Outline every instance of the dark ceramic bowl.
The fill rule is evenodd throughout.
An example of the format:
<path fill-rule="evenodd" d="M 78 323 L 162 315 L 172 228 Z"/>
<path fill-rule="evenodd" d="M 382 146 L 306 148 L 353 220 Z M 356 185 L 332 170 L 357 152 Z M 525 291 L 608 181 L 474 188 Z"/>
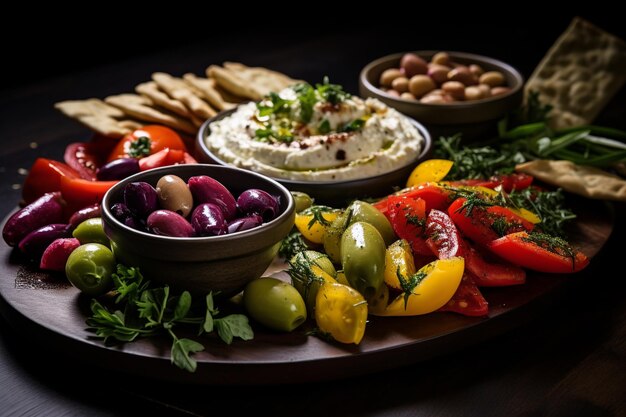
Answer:
<path fill-rule="evenodd" d="M 212 165 L 195 164 L 169 166 L 138 173 L 119 182 L 105 194 L 102 204 L 102 215 L 105 232 L 111 241 L 116 260 L 127 265 L 139 267 L 143 274 L 148 278 L 199 294 L 218 291 L 225 295 L 235 295 L 251 280 L 261 276 L 276 256 L 281 241 L 289 232 L 294 224 L 295 206 L 293 198 L 286 188 L 263 175 L 236 168 Z M 279 198 L 280 214 L 274 219 L 254 229 L 219 236 L 184 238 L 161 236 L 139 231 L 126 226 L 113 217 L 110 208 L 116 202 L 123 201 L 123 189 L 129 182 L 144 181 L 155 186 L 159 178 L 168 174 L 177 175 L 186 181 L 190 176 L 207 175 L 221 182 L 236 197 L 243 191 L 250 188 L 259 188 Z"/>
<path fill-rule="evenodd" d="M 486 71 L 498 70 L 505 76 L 507 86 L 512 89 L 509 93 L 474 101 L 461 102 L 444 104 L 431 104 L 410 100 L 405 100 L 389 95 L 378 87 L 378 81 L 382 72 L 387 69 L 399 67 L 400 60 L 404 53 L 397 53 L 380 58 L 366 65 L 361 72 L 359 78 L 359 89 L 362 97 L 373 97 L 396 109 L 404 114 L 414 118 L 424 124 L 434 138 L 462 133 L 464 139 L 469 140 L 480 138 L 490 134 L 495 134 L 498 120 L 521 105 L 523 97 L 523 77 L 515 68 L 499 60 L 475 54 L 458 52 L 448 52 L 451 59 L 458 63 L 467 65 L 478 64 Z M 428 61 L 439 51 L 415 51 L 414 53 Z"/>
<path fill-rule="evenodd" d="M 428 158 L 432 152 L 432 145 L 431 136 L 424 126 L 414 120 L 410 122 L 416 127 L 424 139 L 424 147 L 418 156 L 409 163 L 394 170 L 386 173 L 366 178 L 350 180 L 324 181 L 307 181 L 272 178 L 292 191 L 300 191 L 306 193 L 315 199 L 316 204 L 325 204 L 338 207 L 343 206 L 355 199 L 359 199 L 380 197 L 395 191 L 399 188 L 403 187 L 412 171 L 418 163 Z M 196 143 L 196 155 L 199 161 L 228 166 L 232 166 L 211 151 L 206 144 L 206 138 L 210 135 L 212 123 L 230 115 L 236 109 L 232 109 L 221 113 L 205 122 L 201 127 L 198 133 Z"/>

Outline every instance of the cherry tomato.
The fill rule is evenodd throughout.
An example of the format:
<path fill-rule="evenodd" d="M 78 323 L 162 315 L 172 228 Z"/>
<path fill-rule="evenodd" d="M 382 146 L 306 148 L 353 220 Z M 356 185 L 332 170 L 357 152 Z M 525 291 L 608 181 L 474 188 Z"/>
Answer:
<path fill-rule="evenodd" d="M 80 177 L 87 180 L 96 180 L 96 172 L 98 167 L 104 162 L 102 157 L 98 155 L 96 146 L 89 143 L 78 142 L 67 145 L 64 155 L 64 159 L 65 163 L 78 172 Z"/>
<path fill-rule="evenodd" d="M 331 336 L 338 342 L 350 344 L 350 343 L 359 344 L 363 338 L 367 321 L 368 307 L 366 302 L 361 294 L 351 287 L 337 283 L 325 282 L 319 289 L 316 296 L 315 313 L 315 319 L 319 330 Z"/>
<path fill-rule="evenodd" d="M 136 157 L 143 157 L 154 154 L 166 148 L 173 150 L 178 150 L 187 151 L 186 147 L 180 136 L 173 130 L 167 127 L 158 125 L 148 125 L 136 130 L 130 134 L 121 139 L 109 155 L 108 162 L 119 158 Z M 149 140 L 149 147 L 144 154 L 136 154 L 131 152 L 131 146 L 134 147 L 138 140 L 147 137 Z"/>
<path fill-rule="evenodd" d="M 580 271 L 589 264 L 589 259 L 581 252 L 572 248 L 568 243 L 559 238 L 543 234 L 529 234 L 524 231 L 507 235 L 490 243 L 488 248 L 499 256 L 513 263 L 532 270 L 551 273 L 568 273 Z"/>
<path fill-rule="evenodd" d="M 60 185 L 61 177 L 79 178 L 78 172 L 69 166 L 61 162 L 43 158 L 38 158 L 31 167 L 23 185 L 22 193 L 22 197 L 27 205 L 46 193 L 60 190 Z"/>
<path fill-rule="evenodd" d="M 448 215 L 441 211 L 432 209 L 429 214 L 426 223 L 426 232 L 429 237 L 426 242 L 434 254 L 440 259 L 445 259 L 457 256 L 462 256 L 461 243 L 461 238 L 456 227 Z"/>

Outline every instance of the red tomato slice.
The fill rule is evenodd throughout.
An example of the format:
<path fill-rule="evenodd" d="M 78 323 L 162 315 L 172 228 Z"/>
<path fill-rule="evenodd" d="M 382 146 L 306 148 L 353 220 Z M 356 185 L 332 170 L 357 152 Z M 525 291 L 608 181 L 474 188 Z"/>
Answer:
<path fill-rule="evenodd" d="M 65 176 L 61 178 L 60 185 L 61 195 L 68 205 L 68 212 L 72 213 L 82 208 L 96 203 L 100 203 L 105 193 L 114 185 L 119 181 L 91 181 L 79 178 L 70 178 Z"/>
<path fill-rule="evenodd" d="M 139 160 L 140 171 L 143 171 L 159 167 L 180 164 L 192 164 L 197 162 L 193 157 L 183 150 L 179 150 L 166 148 L 154 154 Z"/>
<path fill-rule="evenodd" d="M 479 317 L 488 315 L 488 303 L 483 296 L 473 280 L 473 276 L 470 272 L 466 270 L 459 286 L 456 292 L 447 304 L 439 309 L 438 311 L 447 312 L 453 312 L 468 316 Z"/>
<path fill-rule="evenodd" d="M 478 251 L 467 242 L 462 239 L 461 244 L 463 256 L 465 260 L 465 268 L 473 274 L 473 280 L 479 287 L 485 287 L 506 286 L 524 284 L 526 280 L 526 272 L 521 268 L 511 265 L 490 262 L 486 261 L 480 252 Z"/>
<path fill-rule="evenodd" d="M 407 240 L 410 244 L 414 254 L 425 255 L 433 255 L 426 243 L 425 228 L 426 224 L 425 207 L 425 202 L 420 199 L 415 199 L 409 198 L 403 195 L 392 195 L 387 200 L 387 213 L 394 231 L 399 238 Z"/>
<path fill-rule="evenodd" d="M 476 205 L 470 208 L 465 198 L 457 198 L 448 209 L 448 213 L 455 224 L 465 235 L 473 241 L 480 244 L 485 245 L 495 240 L 504 235 L 520 231 L 533 231 L 534 225 L 505 207 L 497 206 L 480 206 Z"/>
<path fill-rule="evenodd" d="M 61 177 L 79 178 L 78 172 L 69 166 L 61 162 L 43 158 L 38 158 L 30 168 L 29 173 L 24 182 L 22 192 L 22 199 L 28 204 L 34 201 L 45 193 L 56 191 L 60 191 L 60 185 Z"/>
<path fill-rule="evenodd" d="M 64 159 L 65 163 L 78 172 L 81 178 L 89 180 L 96 180 L 96 174 L 97 168 L 101 166 L 103 162 L 102 154 L 98 154 L 96 146 L 89 143 L 84 143 L 81 142 L 69 144 L 66 148 L 64 155 Z"/>
<path fill-rule="evenodd" d="M 461 238 L 456 227 L 448 215 L 441 211 L 433 209 L 429 213 L 426 224 L 426 234 L 430 237 L 425 241 L 433 253 L 440 259 L 447 259 L 456 256 L 463 256 L 461 248 Z"/>
<path fill-rule="evenodd" d="M 561 239 L 542 234 L 535 234 L 530 236 L 525 232 L 519 232 L 504 236 L 488 245 L 489 249 L 502 258 L 517 265 L 540 272 L 557 273 L 568 273 L 580 271 L 589 264 L 589 259 L 581 252 L 574 249 Z"/>
<path fill-rule="evenodd" d="M 116 159 L 129 157 L 129 151 L 132 143 L 136 142 L 140 137 L 148 137 L 150 141 L 149 155 L 152 155 L 166 148 L 177 150 L 188 151 L 181 137 L 173 130 L 167 127 L 158 125 L 148 125 L 136 130 L 132 133 L 121 139 L 109 155 L 108 162 Z"/>
<path fill-rule="evenodd" d="M 493 176 L 488 179 L 471 179 L 452 181 L 448 183 L 452 186 L 480 186 L 493 189 L 501 185 L 504 190 L 509 193 L 513 190 L 521 190 L 527 188 L 532 184 L 534 177 L 523 173 L 513 173 L 506 175 L 499 175 Z"/>

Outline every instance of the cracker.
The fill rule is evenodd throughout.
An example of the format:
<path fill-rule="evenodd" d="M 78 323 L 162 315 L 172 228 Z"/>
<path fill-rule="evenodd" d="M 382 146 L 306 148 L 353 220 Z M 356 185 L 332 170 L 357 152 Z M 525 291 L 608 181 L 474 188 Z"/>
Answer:
<path fill-rule="evenodd" d="M 526 92 L 534 90 L 539 92 L 541 101 L 553 106 L 550 123 L 552 127 L 558 129 L 591 123 L 608 102 L 626 81 L 626 42 L 579 18 L 575 18 L 570 25 L 549 50 L 526 83 Z"/>
<path fill-rule="evenodd" d="M 159 123 L 190 134 L 195 134 L 197 130 L 190 122 L 180 117 L 157 108 L 149 98 L 133 94 L 120 94 L 105 98 L 105 102 L 116 107 L 132 117 L 149 122 Z"/>
<path fill-rule="evenodd" d="M 134 88 L 136 92 L 147 97 L 156 104 L 185 118 L 189 118 L 190 112 L 184 104 L 180 101 L 172 98 L 162 91 L 154 81 L 150 81 L 138 85 Z"/>
<path fill-rule="evenodd" d="M 194 74 L 188 73 L 183 75 L 183 79 L 191 88 L 195 90 L 214 107 L 219 110 L 226 110 L 235 107 L 235 103 L 225 101 L 221 94 L 216 90 L 214 80 L 198 77 Z"/>
<path fill-rule="evenodd" d="M 92 130 L 103 135 L 114 138 L 120 138 L 130 133 L 134 130 L 142 126 L 142 124 L 133 120 L 117 120 L 126 117 L 124 112 L 114 107 L 107 104 L 101 100 L 93 98 L 85 100 L 73 100 L 60 102 L 55 104 L 55 108 L 67 116 L 76 120 Z"/>
<path fill-rule="evenodd" d="M 597 168 L 586 166 L 576 165 L 570 161 L 558 160 L 536 160 L 517 165 L 516 170 L 533 176 L 541 180 L 546 183 L 561 187 L 567 191 L 589 198 L 596 199 L 602 199 L 618 201 L 626 201 L 626 180 Z"/>
<path fill-rule="evenodd" d="M 195 94 L 182 79 L 174 77 L 168 74 L 160 72 L 152 74 L 152 78 L 160 88 L 164 90 L 171 97 L 182 102 L 190 111 L 192 113 L 199 118 L 206 120 L 216 115 L 217 113 L 211 106 Z"/>
<path fill-rule="evenodd" d="M 284 74 L 261 67 L 248 67 L 239 63 L 229 62 L 225 62 L 223 67 L 212 65 L 207 70 L 207 75 L 215 80 L 223 88 L 236 95 L 254 100 L 259 100 L 271 92 L 276 92 L 285 88 L 298 82 L 298 80 L 292 79 Z"/>

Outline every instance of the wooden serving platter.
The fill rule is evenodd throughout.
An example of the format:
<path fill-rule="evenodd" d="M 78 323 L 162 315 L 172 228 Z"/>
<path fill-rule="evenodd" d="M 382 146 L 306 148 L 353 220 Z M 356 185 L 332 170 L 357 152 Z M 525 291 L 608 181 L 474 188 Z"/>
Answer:
<path fill-rule="evenodd" d="M 22 262 L 17 252 L 3 243 L 0 247 L 0 312 L 21 334 L 38 342 L 53 361 L 65 357 L 125 373 L 179 382 L 218 384 L 268 384 L 318 381 L 370 373 L 424 360 L 494 336 L 534 317 L 540 312 L 549 310 L 550 295 L 573 279 L 586 279 L 583 272 L 578 276 L 530 273 L 524 286 L 484 289 L 483 293 L 490 304 L 490 315 L 485 318 L 470 318 L 451 313 L 435 313 L 423 316 L 402 318 L 370 317 L 363 342 L 358 346 L 334 344 L 308 334 L 305 329 L 286 334 L 272 332 L 254 325 L 255 339 L 247 342 L 237 340 L 228 346 L 215 337 L 198 337 L 207 349 L 195 355 L 198 362 L 197 371 L 192 374 L 177 368 L 170 363 L 170 339 L 151 338 L 116 346 L 106 346 L 86 330 L 85 321 L 89 312 L 89 298 L 82 295 L 61 277 L 48 274 Z M 591 258 L 598 253 L 612 232 L 614 215 L 610 206 L 602 202 L 577 199 L 572 206 L 579 217 L 570 231 L 571 241 Z M 277 273 L 277 264 L 271 267 L 268 273 Z"/>

